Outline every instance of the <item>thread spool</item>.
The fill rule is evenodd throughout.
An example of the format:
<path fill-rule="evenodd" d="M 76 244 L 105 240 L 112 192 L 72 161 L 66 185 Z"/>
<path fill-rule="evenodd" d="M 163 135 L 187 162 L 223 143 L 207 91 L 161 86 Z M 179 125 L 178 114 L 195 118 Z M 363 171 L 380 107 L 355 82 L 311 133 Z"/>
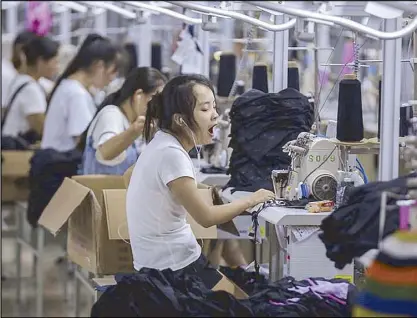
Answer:
<path fill-rule="evenodd" d="M 126 52 L 128 60 L 126 67 L 126 74 L 128 74 L 134 69 L 138 66 L 138 57 L 137 50 L 135 44 L 131 43 L 126 43 L 124 46 L 124 48 Z"/>
<path fill-rule="evenodd" d="M 361 89 L 361 84 L 354 74 L 346 74 L 339 85 L 338 107 L 337 128 L 337 140 L 345 142 L 360 142 L 364 137 L 364 131 L 362 110 Z"/>
<path fill-rule="evenodd" d="M 401 106 L 400 111 L 400 130 L 399 135 L 400 137 L 404 137 L 409 135 L 410 119 L 413 118 L 413 106 L 412 106 L 407 103 Z"/>
<path fill-rule="evenodd" d="M 379 141 L 380 137 L 380 133 L 381 119 L 381 108 L 382 102 L 381 104 L 382 98 L 382 81 L 380 78 L 378 85 L 378 133 L 377 135 Z"/>
<path fill-rule="evenodd" d="M 224 53 L 220 56 L 219 65 L 219 69 L 217 87 L 217 95 L 221 97 L 229 97 L 229 95 L 236 77 L 236 56 L 232 53 Z"/>
<path fill-rule="evenodd" d="M 255 89 L 259 90 L 265 93 L 268 93 L 268 74 L 267 65 L 262 63 L 263 64 L 258 64 L 254 65 L 253 69 L 252 84 L 252 88 Z"/>
<path fill-rule="evenodd" d="M 401 204 L 401 201 L 400 204 L 396 203 L 399 205 L 399 229 L 402 230 L 408 230 L 409 226 L 410 214 L 410 206 L 405 204 Z"/>
<path fill-rule="evenodd" d="M 245 90 L 245 82 L 243 81 L 238 81 L 237 84 L 236 95 L 239 96 L 243 94 L 244 94 Z"/>
<path fill-rule="evenodd" d="M 299 91 L 300 89 L 299 71 L 297 63 L 294 61 L 289 61 L 288 64 L 288 83 L 287 87 L 295 89 Z"/>
<path fill-rule="evenodd" d="M 161 71 L 162 67 L 162 48 L 160 44 L 158 43 L 153 43 L 151 49 L 151 66 L 156 69 L 160 71 Z"/>

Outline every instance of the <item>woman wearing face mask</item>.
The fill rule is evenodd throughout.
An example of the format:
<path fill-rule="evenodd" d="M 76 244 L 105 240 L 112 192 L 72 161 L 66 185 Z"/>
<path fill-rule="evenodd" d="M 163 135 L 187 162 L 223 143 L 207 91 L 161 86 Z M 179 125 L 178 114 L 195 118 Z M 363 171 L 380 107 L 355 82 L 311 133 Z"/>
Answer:
<path fill-rule="evenodd" d="M 210 268 L 192 231 L 186 220 L 187 211 L 201 226 L 208 227 L 225 223 L 258 204 L 274 198 L 274 193 L 266 190 L 260 190 L 250 196 L 224 205 L 214 206 L 208 205 L 198 187 L 193 163 L 188 154 L 194 146 L 212 143 L 213 131 L 218 115 L 213 87 L 208 79 L 199 75 L 183 75 L 172 79 L 166 84 L 161 94 L 156 94 L 148 105 L 144 130 L 144 136 L 149 143 L 140 156 L 133 170 L 127 193 L 126 207 L 129 233 L 134 262 L 134 268 L 138 271 L 144 268 L 152 268 L 160 270 L 170 269 L 178 273 L 193 273 L 212 281 L 219 278 L 217 272 Z M 151 124 L 154 120 L 159 130 L 151 140 Z"/>
<path fill-rule="evenodd" d="M 50 96 L 47 108 L 42 140 L 40 150 L 36 151 L 31 161 L 30 178 L 30 194 L 28 208 L 28 222 L 35 227 L 42 212 L 64 179 L 76 175 L 81 163 L 82 153 L 76 148 L 81 136 L 87 128 L 96 113 L 96 107 L 88 90 L 92 86 L 103 88 L 117 75 L 118 57 L 118 49 L 107 39 L 95 34 L 90 34 L 84 41 L 73 59 L 59 78 Z"/>
<path fill-rule="evenodd" d="M 44 122 L 44 115 L 46 108 L 46 95 L 39 82 L 40 77 L 53 77 L 58 72 L 57 59 L 59 44 L 56 42 L 46 37 L 39 37 L 35 36 L 21 48 L 21 53 L 24 58 L 25 64 L 24 72 L 22 68 L 10 85 L 5 107 L 2 130 L 2 149 L 23 149 L 41 139 Z"/>
<path fill-rule="evenodd" d="M 80 141 L 84 144 L 79 147 L 84 150 L 82 174 L 114 174 L 121 175 L 136 162 L 139 154 L 141 145 L 138 139 L 142 134 L 147 104 L 155 93 L 161 91 L 166 81 L 165 76 L 155 69 L 148 67 L 142 67 L 132 70 L 119 90 L 109 95 L 98 109 L 97 113 L 88 130 Z"/>

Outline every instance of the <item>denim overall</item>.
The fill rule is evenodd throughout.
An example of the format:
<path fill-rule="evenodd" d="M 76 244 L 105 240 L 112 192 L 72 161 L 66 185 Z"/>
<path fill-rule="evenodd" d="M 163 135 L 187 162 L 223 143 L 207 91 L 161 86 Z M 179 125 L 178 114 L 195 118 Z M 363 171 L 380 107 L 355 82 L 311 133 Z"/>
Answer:
<path fill-rule="evenodd" d="M 138 158 L 138 152 L 137 148 L 136 141 L 130 146 L 125 150 L 126 154 L 125 160 L 117 165 L 110 166 L 102 164 L 96 159 L 96 155 L 97 149 L 94 149 L 93 142 L 92 133 L 87 139 L 85 149 L 83 155 L 83 161 L 81 169 L 80 174 L 85 175 L 100 175 L 123 175 L 126 171 L 130 167 L 135 164 Z"/>

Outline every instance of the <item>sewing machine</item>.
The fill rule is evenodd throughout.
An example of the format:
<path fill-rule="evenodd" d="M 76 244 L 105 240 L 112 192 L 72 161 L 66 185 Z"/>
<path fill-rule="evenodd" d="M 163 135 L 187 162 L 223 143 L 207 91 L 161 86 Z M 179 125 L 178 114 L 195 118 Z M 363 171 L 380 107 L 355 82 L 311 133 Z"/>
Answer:
<path fill-rule="evenodd" d="M 276 170 L 272 171 L 272 176 L 275 192 L 278 198 L 283 198 L 289 200 L 295 200 L 312 195 L 317 200 L 335 200 L 339 169 L 339 148 L 333 143 L 329 139 L 321 138 L 309 133 L 301 133 L 296 140 L 288 142 L 283 148 L 292 159 L 290 170 Z"/>

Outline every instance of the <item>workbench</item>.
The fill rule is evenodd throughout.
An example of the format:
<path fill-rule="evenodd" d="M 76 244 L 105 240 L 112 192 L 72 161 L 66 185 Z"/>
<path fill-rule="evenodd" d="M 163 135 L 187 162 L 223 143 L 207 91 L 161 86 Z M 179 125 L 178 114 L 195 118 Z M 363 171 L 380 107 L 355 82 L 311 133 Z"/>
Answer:
<path fill-rule="evenodd" d="M 303 209 L 283 207 L 269 207 L 260 212 L 259 219 L 266 221 L 266 237 L 269 242 L 269 278 L 272 282 L 286 276 L 292 276 L 298 279 L 304 279 L 308 277 L 343 278 L 353 282 L 353 264 L 348 265 L 342 270 L 337 270 L 332 262 L 326 258 L 326 251 L 324 246 L 318 236 L 320 223 L 331 213 L 310 213 Z M 227 188 L 220 194 L 225 202 L 231 202 L 240 198 L 250 195 L 250 192 L 237 191 L 232 194 L 231 188 Z M 250 212 L 256 211 L 258 207 L 254 207 Z"/>

